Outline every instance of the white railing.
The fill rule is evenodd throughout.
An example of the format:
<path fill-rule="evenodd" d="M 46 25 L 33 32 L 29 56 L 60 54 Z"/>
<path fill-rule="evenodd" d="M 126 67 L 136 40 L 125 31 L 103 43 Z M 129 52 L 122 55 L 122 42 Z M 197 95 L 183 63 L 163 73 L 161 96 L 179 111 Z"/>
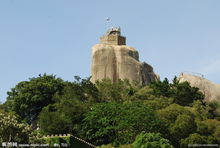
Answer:
<path fill-rule="evenodd" d="M 182 71 L 180 75 L 186 74 L 190 74 L 196 76 L 198 76 L 204 78 L 204 75 L 200 73 L 196 72 L 184 71 L 183 72 Z"/>
<path fill-rule="evenodd" d="M 92 147 L 96 148 L 96 146 L 90 143 L 85 141 L 85 140 L 82 139 L 77 137 L 70 134 L 57 134 L 53 135 L 54 134 L 50 135 L 43 136 L 43 138 L 47 138 L 60 137 L 70 137 L 71 136 L 76 139 Z"/>

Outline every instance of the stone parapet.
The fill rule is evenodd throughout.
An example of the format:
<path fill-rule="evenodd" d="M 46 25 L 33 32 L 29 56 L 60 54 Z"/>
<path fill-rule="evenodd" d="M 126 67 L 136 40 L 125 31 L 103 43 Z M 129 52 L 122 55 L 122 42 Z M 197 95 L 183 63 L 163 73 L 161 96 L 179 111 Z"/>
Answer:
<path fill-rule="evenodd" d="M 103 44 L 118 45 L 126 45 L 126 38 L 122 36 L 112 35 L 108 35 L 106 36 L 102 36 L 100 39 L 100 43 Z"/>

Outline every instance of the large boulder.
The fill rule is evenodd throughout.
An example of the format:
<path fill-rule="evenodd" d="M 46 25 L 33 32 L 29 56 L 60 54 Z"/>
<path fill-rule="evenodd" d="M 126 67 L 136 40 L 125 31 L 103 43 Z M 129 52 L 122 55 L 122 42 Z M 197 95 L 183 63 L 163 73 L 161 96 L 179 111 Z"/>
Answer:
<path fill-rule="evenodd" d="M 220 85 L 218 84 L 216 84 L 200 76 L 198 76 L 186 73 L 181 73 L 179 77 L 178 78 L 180 82 L 187 81 L 189 82 L 191 86 L 198 87 L 202 93 L 203 92 L 205 95 L 205 101 L 211 102 L 209 101 L 215 101 L 220 102 Z"/>
<path fill-rule="evenodd" d="M 137 51 L 133 48 L 125 45 L 121 45 L 105 44 L 99 43 L 101 44 L 97 44 L 92 47 L 92 61 L 91 72 L 92 76 L 91 80 L 92 82 L 96 82 L 98 80 L 109 78 L 114 82 L 118 80 L 119 79 L 127 79 L 131 82 L 135 82 L 140 84 L 143 85 L 149 84 L 150 82 L 155 80 L 159 80 L 159 76 L 154 73 L 152 66 L 144 62 L 144 63 L 139 62 L 139 55 Z"/>

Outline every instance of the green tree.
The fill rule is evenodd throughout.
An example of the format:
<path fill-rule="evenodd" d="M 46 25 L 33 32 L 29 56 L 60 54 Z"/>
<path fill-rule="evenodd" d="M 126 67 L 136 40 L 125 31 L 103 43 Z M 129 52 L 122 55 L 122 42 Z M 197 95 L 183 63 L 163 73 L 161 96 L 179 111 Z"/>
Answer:
<path fill-rule="evenodd" d="M 201 120 L 205 120 L 211 117 L 211 113 L 210 115 L 209 110 L 208 108 L 210 108 L 206 105 L 207 104 L 200 101 L 201 100 L 197 100 L 193 102 L 192 107 L 189 108 L 189 109 L 194 115 L 196 119 L 200 121 Z"/>
<path fill-rule="evenodd" d="M 204 95 L 200 92 L 198 88 L 194 87 L 191 87 L 189 83 L 187 82 L 179 82 L 176 77 L 173 79 L 173 83 L 169 83 L 168 79 L 166 78 L 162 81 L 154 81 L 154 82 L 150 84 L 150 88 L 152 88 L 153 89 L 152 94 L 158 97 L 162 97 L 161 96 L 165 97 L 170 98 L 170 97 L 174 99 L 173 102 L 180 105 L 187 106 L 185 105 L 190 105 L 195 100 L 201 100 L 201 102 L 204 98 Z"/>
<path fill-rule="evenodd" d="M 142 131 L 146 131 L 150 132 L 155 131 L 159 131 L 161 123 L 160 122 L 152 110 L 142 103 L 140 102 L 125 103 L 123 104 L 111 102 L 109 103 L 105 103 L 97 104 L 93 106 L 91 111 L 87 113 L 82 127 L 83 127 L 84 134 L 87 139 L 98 145 L 112 143 L 117 145 L 122 144 L 129 144 L 134 140 L 136 135 Z"/>
<path fill-rule="evenodd" d="M 170 97 L 172 93 L 171 90 L 171 84 L 170 84 L 168 79 L 166 78 L 162 81 L 154 81 L 150 84 L 150 88 L 154 89 L 153 90 L 153 95 L 157 96 L 158 97 L 162 96 L 166 97 Z"/>
<path fill-rule="evenodd" d="M 42 112 L 40 113 L 39 120 L 39 124 L 41 129 L 44 134 L 62 134 L 71 133 L 78 136 L 81 122 L 82 122 L 84 115 L 87 109 L 86 105 L 79 101 L 75 99 L 64 99 L 63 97 L 63 99 L 56 103 L 55 104 L 51 104 L 43 108 Z"/>
<path fill-rule="evenodd" d="M 210 133 L 214 133 L 217 127 L 220 127 L 220 121 L 218 121 L 214 119 L 209 119 L 202 122 L 207 125 L 208 129 L 209 134 Z"/>
<path fill-rule="evenodd" d="M 174 123 L 176 120 L 178 116 L 183 114 L 191 116 L 192 118 L 194 117 L 192 113 L 188 110 L 184 108 L 185 107 L 176 104 L 172 104 L 167 107 L 160 110 L 157 111 L 159 112 L 157 112 L 160 119 L 164 120 L 165 121 L 170 125 Z"/>
<path fill-rule="evenodd" d="M 11 112 L 12 110 L 13 105 L 12 107 L 13 103 L 12 101 L 7 101 L 3 104 L 0 104 L 0 110 L 4 110 L 6 112 Z"/>
<path fill-rule="evenodd" d="M 185 106 L 188 105 L 190 105 L 195 100 L 201 100 L 201 102 L 204 98 L 204 94 L 201 93 L 198 88 L 194 87 L 191 87 L 189 83 L 190 82 L 184 82 L 180 83 L 177 83 L 172 85 L 172 93 L 171 97 L 175 98 L 174 99 L 174 103 Z"/>
<path fill-rule="evenodd" d="M 211 135 L 216 138 L 219 144 L 220 144 L 220 121 L 213 119 L 209 119 L 202 122 L 207 126 L 207 132 Z"/>
<path fill-rule="evenodd" d="M 134 92 L 135 93 L 131 96 L 131 100 L 146 100 L 158 98 L 159 97 L 156 97 L 153 95 L 152 94 L 153 89 L 148 86 L 146 86 L 139 88 L 137 87 Z"/>
<path fill-rule="evenodd" d="M 165 108 L 170 105 L 172 104 L 173 100 L 173 98 L 168 98 L 160 97 L 162 98 L 158 98 L 147 100 L 145 100 L 144 103 L 145 104 L 155 110 L 159 110 Z"/>
<path fill-rule="evenodd" d="M 173 148 L 173 147 L 170 143 L 168 139 L 163 138 L 160 133 L 145 133 L 143 132 L 137 136 L 136 139 L 133 144 L 132 144 L 134 148 Z"/>
<path fill-rule="evenodd" d="M 219 145 L 220 143 L 220 126 L 216 127 L 214 134 L 213 132 L 213 137 L 215 137 L 218 142 Z"/>
<path fill-rule="evenodd" d="M 177 141 L 188 136 L 190 134 L 196 131 L 196 124 L 194 120 L 194 118 L 192 118 L 192 117 L 188 115 L 182 114 L 183 115 L 179 115 L 175 121 L 175 123 L 174 124 L 170 126 L 170 132 L 173 138 L 177 140 Z"/>
<path fill-rule="evenodd" d="M 211 134 L 208 130 L 208 126 L 202 121 L 199 120 L 196 122 L 197 126 L 197 131 L 196 132 L 201 135 L 205 135 L 206 136 Z"/>
<path fill-rule="evenodd" d="M 182 138 L 184 138 L 188 136 L 190 134 L 195 132 L 196 130 L 196 124 L 194 118 L 194 116 L 189 110 L 182 106 L 175 104 L 171 104 L 171 105 L 163 109 L 157 111 L 157 113 L 160 119 L 163 120 L 168 127 L 168 138 L 172 143 L 175 147 L 178 147 L 179 145 L 178 141 Z"/>
<path fill-rule="evenodd" d="M 90 79 L 81 79 L 81 78 L 77 76 L 75 77 L 76 81 L 72 82 L 66 82 L 64 89 L 62 94 L 57 94 L 53 97 L 55 101 L 55 103 L 49 105 L 44 108 L 40 114 L 39 121 L 43 133 L 47 134 L 51 134 L 68 133 L 70 132 L 78 136 L 80 132 L 80 128 L 82 120 L 84 117 L 84 113 L 88 111 L 88 107 L 89 109 L 93 103 L 99 102 L 99 94 L 98 90 L 94 84 L 90 82 Z"/>
<path fill-rule="evenodd" d="M 128 80 L 118 80 L 118 81 L 114 83 L 109 79 L 104 79 L 104 80 L 96 82 L 96 85 L 100 93 L 100 98 L 102 102 L 108 102 L 113 101 L 122 102 L 128 100 L 135 92 L 135 88 L 130 84 Z"/>
<path fill-rule="evenodd" d="M 213 102 L 208 102 L 207 105 L 207 109 L 210 115 L 210 119 L 213 118 L 214 118 L 220 121 L 220 103 L 216 101 L 211 101 Z"/>
<path fill-rule="evenodd" d="M 68 84 L 68 88 L 63 91 L 67 91 L 66 92 L 64 92 L 65 97 L 68 97 L 69 94 L 69 98 L 74 98 L 79 100 L 83 102 L 92 104 L 93 103 L 100 102 L 100 93 L 98 89 L 95 84 L 93 84 L 90 80 L 90 78 L 85 79 L 81 79 L 79 76 L 75 76 L 76 81 L 73 82 Z"/>
<path fill-rule="evenodd" d="M 12 105 L 12 109 L 11 110 L 15 111 L 21 118 L 26 120 L 28 123 L 32 123 L 37 117 L 38 115 L 41 111 L 43 107 L 48 105 L 49 104 L 54 103 L 53 96 L 58 93 L 58 94 L 63 92 L 62 91 L 64 87 L 64 81 L 59 78 L 57 78 L 53 75 L 48 75 L 44 74 L 43 76 L 39 75 L 40 76 L 36 78 L 32 78 L 28 81 L 24 81 L 19 83 L 13 88 L 8 93 L 8 95 L 6 103 L 8 103 Z"/>
<path fill-rule="evenodd" d="M 190 145 L 197 144 L 195 145 L 202 144 L 217 144 L 215 138 L 210 136 L 203 136 L 196 133 L 195 133 L 193 134 L 192 134 L 188 137 L 184 139 L 181 139 L 180 142 L 181 147 L 186 148 L 184 147 L 189 147 Z"/>
<path fill-rule="evenodd" d="M 29 141 L 29 135 L 31 134 L 31 130 L 30 126 L 24 123 L 19 122 L 18 118 L 14 115 L 6 113 L 1 111 L 0 114 L 0 142 L 14 142 L 25 143 Z"/>

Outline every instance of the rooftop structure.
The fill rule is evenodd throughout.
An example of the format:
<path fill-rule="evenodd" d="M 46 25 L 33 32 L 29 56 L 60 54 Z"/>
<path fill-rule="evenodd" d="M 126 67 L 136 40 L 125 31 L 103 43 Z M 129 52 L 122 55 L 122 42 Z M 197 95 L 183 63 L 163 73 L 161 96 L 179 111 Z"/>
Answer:
<path fill-rule="evenodd" d="M 100 43 L 103 44 L 118 45 L 126 45 L 126 37 L 122 36 L 121 35 L 121 31 L 120 27 L 113 27 L 109 29 L 108 29 L 105 35 L 101 37 L 100 38 Z"/>

